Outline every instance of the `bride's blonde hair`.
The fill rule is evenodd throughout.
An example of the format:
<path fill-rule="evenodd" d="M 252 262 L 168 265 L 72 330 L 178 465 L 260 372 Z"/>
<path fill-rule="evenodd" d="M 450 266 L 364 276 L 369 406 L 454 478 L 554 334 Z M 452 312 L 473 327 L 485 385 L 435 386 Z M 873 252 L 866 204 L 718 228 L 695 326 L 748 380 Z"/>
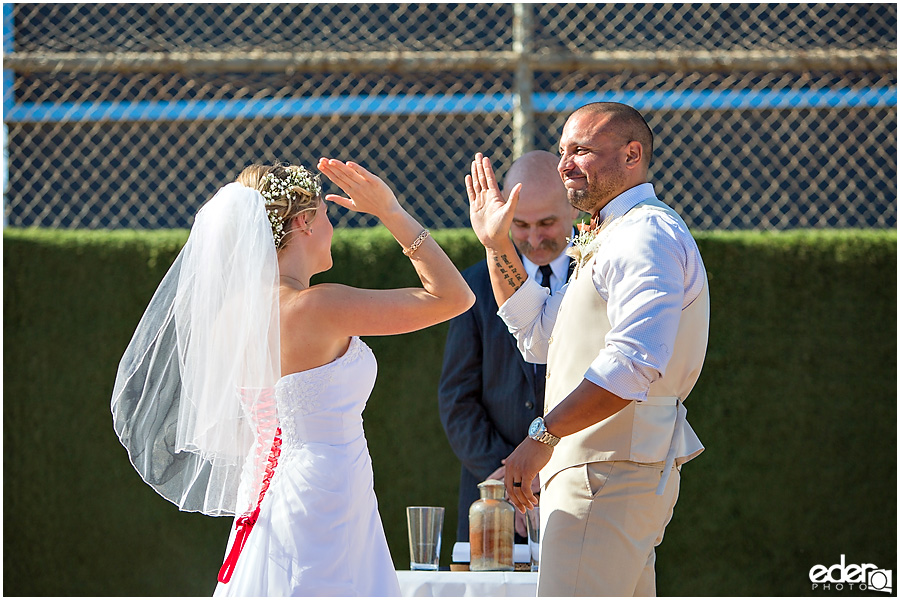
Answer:
<path fill-rule="evenodd" d="M 259 191 L 265 200 L 265 208 L 272 226 L 274 242 L 278 250 L 284 247 L 287 241 L 287 234 L 292 232 L 284 226 L 289 227 L 295 217 L 305 214 L 307 227 L 312 224 L 322 200 L 320 177 L 302 166 L 288 165 L 269 165 L 253 164 L 245 168 L 237 178 L 237 182 L 245 186 Z"/>

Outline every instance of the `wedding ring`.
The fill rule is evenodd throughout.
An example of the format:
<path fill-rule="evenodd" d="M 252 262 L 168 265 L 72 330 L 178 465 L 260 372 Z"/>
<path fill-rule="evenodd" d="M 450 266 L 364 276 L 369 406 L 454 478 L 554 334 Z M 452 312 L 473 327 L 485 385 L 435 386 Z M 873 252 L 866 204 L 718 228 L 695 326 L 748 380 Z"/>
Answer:
<path fill-rule="evenodd" d="M 513 482 L 513 487 L 520 488 L 522 487 L 522 482 L 520 481 L 518 482 Z"/>

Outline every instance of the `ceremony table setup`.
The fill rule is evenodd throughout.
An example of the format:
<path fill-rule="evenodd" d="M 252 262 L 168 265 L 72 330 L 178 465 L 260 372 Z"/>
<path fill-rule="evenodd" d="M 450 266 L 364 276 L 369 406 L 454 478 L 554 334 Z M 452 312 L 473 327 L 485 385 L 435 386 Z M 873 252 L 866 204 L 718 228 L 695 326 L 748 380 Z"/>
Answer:
<path fill-rule="evenodd" d="M 502 596 L 519 597 L 536 596 L 538 573 L 529 571 L 506 571 L 480 572 L 452 570 L 448 571 L 397 571 L 402 596 L 407 597 L 498 597 Z"/>
<path fill-rule="evenodd" d="M 473 548 L 469 542 L 456 542 L 453 548 L 449 570 L 442 570 L 439 561 L 444 509 L 440 507 L 407 507 L 408 529 L 410 548 L 410 570 L 397 570 L 402 597 L 535 597 L 537 591 L 539 540 L 537 525 L 529 527 L 530 538 L 536 541 L 532 544 L 513 544 L 512 514 L 506 514 L 510 523 L 487 523 L 488 527 L 481 529 L 474 527 L 473 533 L 482 532 Z M 505 500 L 499 499 L 488 504 L 487 509 L 492 508 L 494 503 L 498 505 L 506 504 Z"/>

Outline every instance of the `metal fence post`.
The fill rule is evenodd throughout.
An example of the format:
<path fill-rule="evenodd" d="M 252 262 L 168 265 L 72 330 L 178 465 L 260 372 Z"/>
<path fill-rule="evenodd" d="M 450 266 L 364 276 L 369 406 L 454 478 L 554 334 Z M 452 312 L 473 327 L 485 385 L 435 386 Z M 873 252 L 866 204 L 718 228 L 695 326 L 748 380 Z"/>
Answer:
<path fill-rule="evenodd" d="M 513 51 L 516 57 L 515 82 L 515 88 L 513 98 L 513 158 L 517 158 L 534 149 L 535 130 L 533 105 L 532 101 L 533 85 L 533 73 L 531 63 L 531 57 L 533 50 L 533 41 L 534 27 L 532 7 L 530 4 L 516 3 L 514 7 L 513 18 Z"/>

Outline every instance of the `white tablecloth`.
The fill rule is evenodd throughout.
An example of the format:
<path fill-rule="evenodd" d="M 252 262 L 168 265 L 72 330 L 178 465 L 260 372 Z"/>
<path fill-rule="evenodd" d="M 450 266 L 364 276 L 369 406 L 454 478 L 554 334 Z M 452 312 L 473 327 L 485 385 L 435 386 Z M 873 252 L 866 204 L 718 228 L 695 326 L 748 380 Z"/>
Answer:
<path fill-rule="evenodd" d="M 535 597 L 536 593 L 538 573 L 525 571 L 503 572 L 434 571 L 397 571 L 402 597 L 463 597 L 495 597 L 504 596 Z"/>

